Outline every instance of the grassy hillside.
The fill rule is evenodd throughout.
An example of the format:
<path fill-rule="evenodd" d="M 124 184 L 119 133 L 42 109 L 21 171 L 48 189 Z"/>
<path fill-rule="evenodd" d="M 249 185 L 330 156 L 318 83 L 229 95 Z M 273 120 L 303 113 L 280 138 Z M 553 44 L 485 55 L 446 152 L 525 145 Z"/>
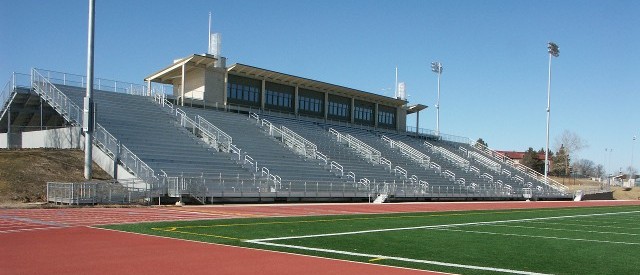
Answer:
<path fill-rule="evenodd" d="M 63 182 L 84 181 L 84 152 L 80 150 L 36 149 L 22 149 L 14 150 L 0 150 L 0 202 L 31 202 L 44 201 L 46 198 L 46 182 L 57 181 Z M 109 180 L 111 177 L 94 163 L 93 168 L 95 180 Z"/>

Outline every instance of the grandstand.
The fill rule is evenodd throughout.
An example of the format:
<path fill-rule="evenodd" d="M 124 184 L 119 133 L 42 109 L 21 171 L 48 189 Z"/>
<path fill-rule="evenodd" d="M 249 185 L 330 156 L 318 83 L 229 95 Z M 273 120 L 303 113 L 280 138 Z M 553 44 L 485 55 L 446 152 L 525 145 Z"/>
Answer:
<path fill-rule="evenodd" d="M 241 64 L 226 66 L 223 58 L 205 54 L 186 57 L 147 77 L 143 85 L 100 79 L 94 81 L 96 109 L 94 143 L 94 160 L 118 180 L 134 179 L 137 189 L 150 203 L 183 199 L 204 204 L 222 202 L 370 201 L 487 200 L 568 199 L 572 196 L 565 187 L 491 150 L 464 138 L 406 126 L 407 115 L 425 108 L 408 105 L 405 99 L 387 97 L 336 85 Z M 87 82 L 84 76 L 34 69 L 30 75 L 14 74 L 2 92 L 2 111 L 0 119 L 0 146 L 9 148 L 32 147 L 81 147 L 82 105 Z"/>

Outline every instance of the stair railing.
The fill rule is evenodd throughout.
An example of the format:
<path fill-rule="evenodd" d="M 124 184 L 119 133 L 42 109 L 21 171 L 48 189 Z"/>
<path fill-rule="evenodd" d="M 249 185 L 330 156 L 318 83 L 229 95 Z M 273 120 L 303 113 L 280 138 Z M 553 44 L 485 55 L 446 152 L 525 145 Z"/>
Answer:
<path fill-rule="evenodd" d="M 530 168 L 515 162 L 507 156 L 499 153 L 493 150 L 482 144 L 475 142 L 472 147 L 485 154 L 493 158 L 510 166 L 515 168 L 522 167 L 530 173 L 535 175 L 535 179 L 544 184 L 554 189 L 563 193 L 568 193 L 568 188 L 560 183 L 552 179 L 547 177 L 547 181 L 544 180 L 544 175 Z"/>
<path fill-rule="evenodd" d="M 366 159 L 375 164 L 381 164 L 381 153 L 377 150 L 367 144 L 352 136 L 348 134 L 343 134 L 332 128 L 330 128 L 329 133 L 335 136 L 338 142 L 345 143 L 351 148 L 352 148 L 357 152 L 364 156 Z"/>
<path fill-rule="evenodd" d="M 441 166 L 438 164 L 434 162 L 430 162 L 430 163 L 429 167 L 434 169 L 437 170 L 438 173 L 441 173 Z"/>
<path fill-rule="evenodd" d="M 334 161 L 331 161 L 330 166 L 331 171 L 336 170 L 340 171 L 340 176 L 344 176 L 344 173 L 343 166 L 338 163 Z"/>
<path fill-rule="evenodd" d="M 429 166 L 430 158 L 429 156 L 402 142 L 401 141 L 393 140 L 383 135 L 381 138 L 383 141 L 388 143 L 391 148 L 397 148 L 400 152 L 409 157 L 422 166 L 427 167 Z"/>
<path fill-rule="evenodd" d="M 403 168 L 399 166 L 396 166 L 394 169 L 394 174 L 397 175 L 399 174 L 406 179 L 407 177 L 407 173 L 406 169 Z"/>
<path fill-rule="evenodd" d="M 52 107 L 70 123 L 74 126 L 82 126 L 82 109 L 76 105 L 63 93 L 45 77 L 40 74 L 36 69 L 32 69 L 32 78 L 34 91 L 42 97 Z"/>
<path fill-rule="evenodd" d="M 500 173 L 501 169 L 501 165 L 498 163 L 475 151 L 469 151 L 468 154 L 469 158 L 472 159 L 493 171 Z"/>
<path fill-rule="evenodd" d="M 295 152 L 303 156 L 311 158 L 315 158 L 315 151 L 308 152 L 307 147 L 304 143 L 297 139 L 293 136 L 274 125 L 269 121 L 265 119 L 261 119 L 261 127 L 266 128 L 269 135 L 277 138 L 280 137 L 280 141 L 286 145 L 290 148 Z"/>
<path fill-rule="evenodd" d="M 459 156 L 458 155 L 451 152 L 442 147 L 434 146 L 433 145 L 433 150 L 445 158 L 461 167 L 465 168 L 466 170 L 469 166 L 469 161 L 466 159 Z"/>
<path fill-rule="evenodd" d="M 442 174 L 449 178 L 450 178 L 451 181 L 455 181 L 456 178 L 455 173 L 449 170 L 445 170 Z"/>
<path fill-rule="evenodd" d="M 297 140 L 304 144 L 307 149 L 307 150 L 311 150 L 315 152 L 317 150 L 317 146 L 313 143 L 309 141 L 303 137 L 299 135 L 285 126 L 281 126 L 282 132 L 283 132 L 291 136 Z"/>
<path fill-rule="evenodd" d="M 154 170 L 143 161 L 134 153 L 124 145 L 123 145 L 110 133 L 100 124 L 96 123 L 94 134 L 94 140 L 97 146 L 107 153 L 111 157 L 115 159 L 117 157 L 122 165 L 133 174 L 149 185 L 150 190 L 157 190 L 162 187 L 161 184 L 161 179 L 155 174 Z"/>
<path fill-rule="evenodd" d="M 156 190 L 161 187 L 162 182 L 151 168 L 135 154 L 124 145 L 120 144 L 118 140 L 101 125 L 96 123 L 94 134 L 94 140 L 97 146 L 102 149 L 111 157 L 115 159 L 117 157 L 125 168 L 132 172 L 135 176 L 147 183 L 150 190 Z M 51 106 L 71 124 L 79 127 L 82 123 L 82 109 L 76 105 L 62 92 L 46 78 L 39 73 L 35 68 L 32 72 L 34 90 Z"/>
<path fill-rule="evenodd" d="M 482 173 L 484 174 L 480 175 L 480 178 L 483 178 L 489 180 L 487 181 L 491 183 L 492 181 L 493 183 L 494 178 L 493 176 L 487 173 Z"/>
<path fill-rule="evenodd" d="M 354 172 L 350 171 L 351 172 L 348 172 L 346 176 L 347 178 L 351 178 L 355 184 L 356 180 L 356 177 Z"/>
<path fill-rule="evenodd" d="M 16 88 L 19 87 L 30 88 L 32 85 L 30 80 L 31 76 L 27 74 L 16 73 L 14 72 L 11 76 L 10 80 L 6 83 L 2 91 L 0 91 L 0 105 L 3 107 L 0 110 L 0 117 L 4 117 L 5 113 L 16 94 Z M 25 81 L 25 83 L 22 82 Z"/>
<path fill-rule="evenodd" d="M 230 152 L 230 149 L 233 141 L 232 137 L 199 115 L 196 115 L 196 122 L 198 126 L 202 131 L 211 135 L 213 139 L 217 142 L 220 151 L 226 152 Z"/>

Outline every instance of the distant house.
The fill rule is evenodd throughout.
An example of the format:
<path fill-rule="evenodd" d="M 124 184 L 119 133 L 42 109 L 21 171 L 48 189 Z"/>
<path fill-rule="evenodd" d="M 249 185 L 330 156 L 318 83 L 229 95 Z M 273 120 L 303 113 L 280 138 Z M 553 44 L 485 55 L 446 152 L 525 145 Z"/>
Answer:
<path fill-rule="evenodd" d="M 523 158 L 524 158 L 525 152 L 511 151 L 495 151 L 498 153 L 507 157 L 511 159 L 517 163 L 520 164 Z M 537 159 L 543 161 L 544 161 L 545 157 L 545 153 L 540 153 L 538 154 L 537 155 Z M 550 155 L 549 160 L 549 165 L 551 169 L 553 166 L 553 161 Z"/>

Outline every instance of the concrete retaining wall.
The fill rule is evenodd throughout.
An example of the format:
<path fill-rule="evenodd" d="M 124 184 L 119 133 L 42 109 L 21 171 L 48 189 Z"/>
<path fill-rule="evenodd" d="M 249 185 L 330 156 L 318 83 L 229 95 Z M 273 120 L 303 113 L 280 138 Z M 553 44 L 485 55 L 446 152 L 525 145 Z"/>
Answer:
<path fill-rule="evenodd" d="M 11 133 L 9 140 L 6 133 L 0 134 L 0 148 L 45 148 L 68 149 L 81 149 L 83 146 L 81 131 L 81 127 L 70 127 L 66 128 L 62 128 L 38 131 L 25 132 Z"/>
<path fill-rule="evenodd" d="M 11 144 L 7 144 L 7 133 L 0 134 L 0 148 L 44 148 L 67 149 L 80 149 L 84 150 L 84 138 L 81 127 L 69 127 L 64 128 L 27 132 L 12 133 L 9 141 Z M 106 172 L 113 177 L 117 174 L 117 179 L 135 179 L 135 177 L 120 165 L 117 165 L 117 170 L 113 170 L 116 165 L 112 159 L 100 149 L 94 145 L 92 157 L 93 161 Z"/>

